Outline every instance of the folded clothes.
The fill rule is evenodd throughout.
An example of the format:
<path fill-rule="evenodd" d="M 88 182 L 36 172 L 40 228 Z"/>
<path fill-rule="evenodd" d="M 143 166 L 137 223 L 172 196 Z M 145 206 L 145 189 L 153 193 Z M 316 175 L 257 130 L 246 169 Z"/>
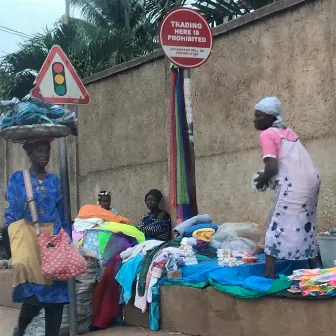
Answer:
<path fill-rule="evenodd" d="M 301 290 L 303 296 L 336 296 L 336 268 L 330 268 L 328 269 L 316 269 L 312 270 L 308 269 L 302 269 L 294 271 L 292 276 L 287 277 L 293 281 L 297 288 Z"/>
<path fill-rule="evenodd" d="M 204 229 L 199 229 L 194 231 L 192 235 L 194 235 L 192 236 L 198 240 L 202 241 L 209 242 L 211 241 L 213 236 L 216 231 L 214 229 L 210 228 L 202 228 Z"/>
<path fill-rule="evenodd" d="M 189 245 L 190 246 L 195 246 L 197 243 L 197 239 L 193 237 L 184 237 L 181 241 L 181 245 L 185 246 Z"/>
<path fill-rule="evenodd" d="M 183 236 L 184 232 L 189 228 L 200 223 L 212 223 L 212 219 L 209 215 L 205 214 L 203 215 L 201 215 L 195 216 L 183 222 L 177 226 L 175 227 L 173 231 L 176 237 Z"/>
<path fill-rule="evenodd" d="M 186 230 L 184 233 L 184 236 L 187 237 L 191 237 L 193 236 L 193 232 L 197 230 L 204 229 L 211 229 L 215 230 L 215 233 L 218 229 L 218 226 L 216 224 L 206 223 L 202 223 L 204 224 L 200 224 L 194 225 Z"/>

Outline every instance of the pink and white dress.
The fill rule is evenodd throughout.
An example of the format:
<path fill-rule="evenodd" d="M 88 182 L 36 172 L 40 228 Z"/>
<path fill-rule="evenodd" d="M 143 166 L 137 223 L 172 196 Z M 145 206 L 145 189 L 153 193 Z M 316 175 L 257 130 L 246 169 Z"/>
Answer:
<path fill-rule="evenodd" d="M 262 150 L 263 158 L 272 157 L 278 160 L 278 173 L 276 177 L 276 188 L 274 205 L 270 213 L 267 223 L 267 228 L 265 242 L 265 253 L 278 259 L 295 260 L 300 260 L 311 259 L 317 256 L 316 237 L 316 216 L 320 183 L 320 174 L 309 154 L 300 141 L 297 135 L 290 129 L 281 129 L 272 127 L 260 133 L 260 143 Z"/>

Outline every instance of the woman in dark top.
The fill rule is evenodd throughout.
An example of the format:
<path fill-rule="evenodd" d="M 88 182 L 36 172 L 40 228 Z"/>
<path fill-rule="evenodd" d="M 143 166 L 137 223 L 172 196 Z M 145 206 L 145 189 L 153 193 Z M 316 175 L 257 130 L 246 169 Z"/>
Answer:
<path fill-rule="evenodd" d="M 137 228 L 145 234 L 147 240 L 154 239 L 158 240 L 167 241 L 170 239 L 171 226 L 171 222 L 170 215 L 166 211 L 161 209 L 159 206 L 163 196 L 160 190 L 155 189 L 151 189 L 145 196 L 145 201 L 147 208 L 151 211 L 146 215 L 144 216 L 138 224 Z"/>

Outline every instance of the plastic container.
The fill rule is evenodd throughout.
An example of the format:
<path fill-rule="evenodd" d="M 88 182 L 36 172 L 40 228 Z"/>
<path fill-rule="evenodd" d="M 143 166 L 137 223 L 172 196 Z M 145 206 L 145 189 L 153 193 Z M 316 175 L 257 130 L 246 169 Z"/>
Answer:
<path fill-rule="evenodd" d="M 323 265 L 323 268 L 332 268 L 336 266 L 336 235 L 326 234 L 318 234 L 317 237 L 319 245 L 321 257 Z"/>

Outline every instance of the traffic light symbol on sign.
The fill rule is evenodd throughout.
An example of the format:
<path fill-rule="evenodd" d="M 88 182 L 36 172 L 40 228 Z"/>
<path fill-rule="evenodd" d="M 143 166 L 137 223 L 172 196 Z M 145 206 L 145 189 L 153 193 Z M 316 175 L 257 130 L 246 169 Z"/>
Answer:
<path fill-rule="evenodd" d="M 55 62 L 52 66 L 54 89 L 55 93 L 59 96 L 63 96 L 66 95 L 67 91 L 66 81 L 65 76 L 65 71 L 64 66 L 63 64 L 59 62 Z"/>

